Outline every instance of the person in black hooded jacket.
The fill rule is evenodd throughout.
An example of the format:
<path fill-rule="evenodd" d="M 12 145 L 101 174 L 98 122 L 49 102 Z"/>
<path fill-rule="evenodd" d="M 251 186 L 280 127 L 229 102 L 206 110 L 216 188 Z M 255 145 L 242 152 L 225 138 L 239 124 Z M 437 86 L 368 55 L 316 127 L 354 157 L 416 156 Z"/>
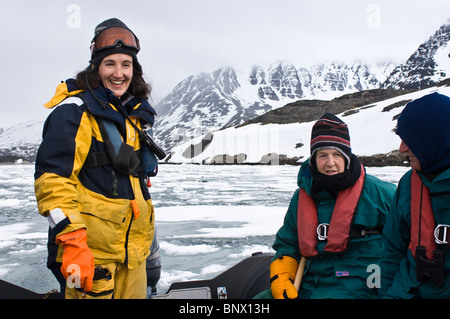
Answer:
<path fill-rule="evenodd" d="M 378 292 L 385 298 L 400 298 L 404 299 L 419 298 L 450 298 L 450 260 L 449 256 L 450 212 L 450 98 L 442 94 L 433 93 L 410 102 L 406 105 L 399 118 L 396 133 L 402 140 L 399 150 L 407 155 L 412 169 L 401 178 L 384 229 L 385 249 L 382 256 L 381 267 L 381 288 Z"/>

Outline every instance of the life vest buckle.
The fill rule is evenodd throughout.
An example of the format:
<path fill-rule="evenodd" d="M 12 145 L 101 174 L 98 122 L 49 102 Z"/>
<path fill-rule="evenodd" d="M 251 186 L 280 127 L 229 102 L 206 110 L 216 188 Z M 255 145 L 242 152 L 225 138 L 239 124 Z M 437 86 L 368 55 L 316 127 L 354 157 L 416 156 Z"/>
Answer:
<path fill-rule="evenodd" d="M 323 223 L 318 225 L 316 231 L 318 236 L 318 240 L 323 241 L 327 239 L 328 234 L 329 224 L 327 223 Z"/>
<path fill-rule="evenodd" d="M 435 241 L 437 244 L 444 245 L 449 243 L 449 233 L 450 225 L 442 224 L 438 224 L 435 229 L 434 232 Z"/>

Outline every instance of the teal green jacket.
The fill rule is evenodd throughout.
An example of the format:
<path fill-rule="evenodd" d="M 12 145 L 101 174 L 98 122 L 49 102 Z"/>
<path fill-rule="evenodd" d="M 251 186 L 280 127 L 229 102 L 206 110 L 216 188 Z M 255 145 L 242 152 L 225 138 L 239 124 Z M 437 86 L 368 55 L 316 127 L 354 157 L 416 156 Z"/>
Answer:
<path fill-rule="evenodd" d="M 335 299 L 366 298 L 377 298 L 377 289 L 380 285 L 379 274 L 379 267 L 383 246 L 382 234 L 374 234 L 358 238 L 350 238 L 347 248 L 343 253 L 327 253 L 322 251 L 327 241 L 319 241 L 317 247 L 318 255 L 308 259 L 299 294 L 302 299 L 316 299 L 331 298 Z M 373 176 L 366 174 L 363 190 L 355 213 L 353 217 L 352 225 L 362 229 L 378 229 L 383 227 L 395 189 L 395 185 L 381 180 Z M 276 257 L 280 255 L 293 257 L 299 262 L 301 255 L 298 241 L 297 220 L 297 213 L 299 194 L 299 188 L 294 194 L 292 198 L 282 226 L 277 233 L 273 247 L 276 251 Z M 320 192 L 317 196 L 316 200 L 318 212 L 318 223 L 329 223 L 331 218 L 337 195 L 326 192 Z M 307 160 L 301 167 L 298 176 L 298 186 L 311 194 L 312 177 L 309 168 L 309 164 Z"/>
<path fill-rule="evenodd" d="M 450 298 L 450 262 L 448 245 L 441 247 L 444 249 L 445 261 L 444 267 L 445 273 L 445 283 L 443 287 L 436 287 L 430 279 L 422 283 L 417 280 L 416 269 L 416 262 L 409 248 L 410 241 L 411 209 L 411 178 L 412 170 L 410 170 L 400 180 L 384 230 L 385 246 L 385 250 L 382 257 L 381 288 L 378 292 L 385 298 L 400 298 L 404 299 L 415 298 L 437 299 L 438 298 Z M 418 174 L 421 178 L 425 186 L 429 188 L 431 197 L 431 203 L 436 225 L 441 224 L 450 225 L 450 168 L 440 174 L 431 181 L 419 173 Z"/>

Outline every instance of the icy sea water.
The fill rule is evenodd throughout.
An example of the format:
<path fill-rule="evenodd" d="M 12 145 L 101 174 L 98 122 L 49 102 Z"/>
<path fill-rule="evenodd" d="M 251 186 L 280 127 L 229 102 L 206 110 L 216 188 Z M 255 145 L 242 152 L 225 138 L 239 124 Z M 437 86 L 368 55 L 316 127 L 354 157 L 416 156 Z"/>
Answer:
<path fill-rule="evenodd" d="M 160 165 L 159 175 L 152 179 L 151 192 L 156 213 L 156 223 L 161 252 L 162 273 L 158 286 L 158 293 L 164 293 L 172 282 L 188 280 L 210 279 L 257 251 L 270 252 L 276 231 L 281 225 L 291 197 L 297 187 L 296 183 L 299 166 L 213 166 L 191 165 Z M 46 268 L 48 223 L 46 219 L 38 214 L 37 206 L 34 194 L 34 164 L 16 165 L 0 165 L 0 278 L 37 292 L 47 292 L 59 286 L 50 271 Z M 367 168 L 367 172 L 387 181 L 397 183 L 399 179 L 409 168 L 403 167 L 387 167 L 383 168 Z"/>

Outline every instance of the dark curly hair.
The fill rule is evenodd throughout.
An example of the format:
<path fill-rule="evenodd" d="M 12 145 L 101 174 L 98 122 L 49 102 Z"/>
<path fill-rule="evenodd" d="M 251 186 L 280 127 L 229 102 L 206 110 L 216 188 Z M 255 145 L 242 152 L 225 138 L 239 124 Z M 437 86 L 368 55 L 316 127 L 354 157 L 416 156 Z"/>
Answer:
<path fill-rule="evenodd" d="M 133 60 L 133 76 L 129 88 L 126 92 L 138 98 L 143 98 L 148 99 L 150 95 L 151 91 L 151 85 L 145 82 L 143 75 L 143 71 L 141 65 L 137 62 Z M 101 79 L 98 73 L 98 65 L 93 67 L 90 64 L 90 66 L 76 75 L 76 83 L 80 89 L 87 90 L 88 88 L 86 81 L 89 81 L 90 88 L 94 89 L 101 85 L 102 85 Z"/>

